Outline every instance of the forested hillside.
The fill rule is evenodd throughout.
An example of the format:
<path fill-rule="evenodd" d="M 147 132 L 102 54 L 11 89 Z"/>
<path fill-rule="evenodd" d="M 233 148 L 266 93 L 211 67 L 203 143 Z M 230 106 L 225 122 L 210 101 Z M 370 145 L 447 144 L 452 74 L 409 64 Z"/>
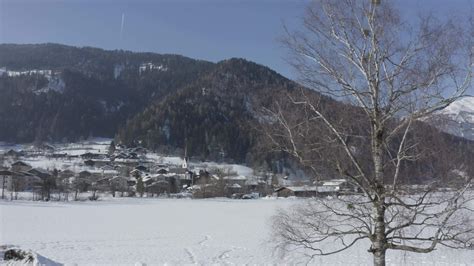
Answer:
<path fill-rule="evenodd" d="M 124 121 L 143 109 L 154 99 L 162 98 L 195 79 L 211 69 L 213 64 L 176 55 L 161 55 L 149 53 L 135 53 L 123 51 L 106 51 L 94 48 L 79 48 L 55 44 L 23 45 L 1 44 L 0 49 L 0 92 L 2 96 L 0 100 L 0 139 L 6 141 L 25 142 L 45 140 L 65 141 L 94 136 L 113 137 Z"/>
<path fill-rule="evenodd" d="M 132 119 L 119 131 L 118 138 L 130 146 L 135 141 L 139 140 L 146 146 L 158 149 L 187 149 L 190 154 L 206 159 L 218 160 L 223 159 L 232 159 L 242 162 L 251 160 L 258 135 L 256 131 L 258 126 L 260 113 L 263 101 L 268 101 L 281 92 L 290 90 L 295 84 L 269 69 L 242 59 L 230 59 L 218 63 L 212 72 L 187 85 L 177 92 L 163 99 L 159 99 L 142 113 Z"/>
<path fill-rule="evenodd" d="M 164 55 L 123 51 L 109 51 L 93 48 L 80 48 L 54 44 L 26 45 L 1 44 L 0 52 L 0 140 L 15 142 L 54 141 L 71 141 L 92 136 L 115 137 L 117 142 L 131 146 L 140 145 L 168 154 L 183 155 L 186 148 L 187 155 L 196 159 L 245 163 L 251 166 L 265 168 L 280 172 L 296 162 L 268 139 L 268 129 L 278 130 L 278 124 L 262 110 L 275 110 L 276 105 L 291 118 L 289 122 L 296 123 L 307 116 L 307 110 L 301 110 L 291 103 L 290 97 L 297 100 L 303 91 L 310 100 L 314 101 L 328 117 L 337 121 L 347 132 L 347 138 L 359 142 L 357 146 L 362 147 L 356 155 L 365 163 L 364 167 L 370 167 L 371 158 L 365 158 L 371 145 L 367 141 L 368 127 L 360 123 L 361 110 L 356 107 L 339 102 L 302 87 L 264 66 L 241 59 L 230 59 L 215 63 L 191 59 L 177 55 Z M 446 164 L 458 164 L 462 168 L 473 164 L 474 144 L 467 140 L 450 136 L 421 123 L 413 135 L 420 144 L 416 148 L 430 150 L 429 155 L 413 164 L 407 163 L 403 171 L 422 179 L 432 177 L 434 173 L 443 174 L 442 167 Z M 328 146 L 324 158 L 315 158 L 314 164 L 320 173 L 324 172 L 331 176 L 339 165 L 333 165 L 331 158 L 337 151 Z M 316 138 L 327 134 L 317 122 L 309 129 Z M 301 145 L 307 145 L 312 139 L 301 139 Z"/>

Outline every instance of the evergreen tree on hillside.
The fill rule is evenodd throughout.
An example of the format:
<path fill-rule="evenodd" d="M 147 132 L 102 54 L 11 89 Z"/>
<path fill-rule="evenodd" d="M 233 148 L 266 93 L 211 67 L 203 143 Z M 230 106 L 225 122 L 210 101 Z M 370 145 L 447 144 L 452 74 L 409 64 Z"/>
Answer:
<path fill-rule="evenodd" d="M 144 185 L 142 178 L 143 177 L 137 176 L 139 177 L 136 177 L 137 182 L 136 185 L 136 189 L 137 193 L 141 196 L 139 197 L 143 197 L 143 195 L 145 190 Z"/>
<path fill-rule="evenodd" d="M 108 153 L 111 157 L 115 152 L 116 148 L 115 142 L 112 140 L 109 146 Z"/>

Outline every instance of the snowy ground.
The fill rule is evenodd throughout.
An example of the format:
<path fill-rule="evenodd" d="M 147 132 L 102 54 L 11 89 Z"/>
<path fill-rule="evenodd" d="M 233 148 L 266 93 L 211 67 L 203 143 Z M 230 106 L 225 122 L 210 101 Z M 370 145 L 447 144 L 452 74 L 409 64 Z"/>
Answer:
<path fill-rule="evenodd" d="M 279 207 L 287 208 L 299 200 L 284 199 L 236 200 L 221 199 L 203 200 L 169 199 L 141 199 L 120 198 L 94 202 L 71 202 L 67 203 L 22 201 L 0 202 L 0 245 L 14 245 L 26 249 L 30 249 L 56 262 L 83 265 L 88 264 L 133 265 L 139 262 L 149 265 L 216 264 L 297 264 L 307 259 L 299 255 L 291 254 L 283 257 L 272 254 L 271 243 L 269 239 L 269 219 Z M 430 254 L 413 255 L 401 252 L 391 252 L 387 254 L 390 265 L 474 265 L 474 252 L 442 249 Z M 371 258 L 366 251 L 368 246 L 360 245 L 343 253 L 327 257 L 317 258 L 311 262 L 316 265 L 371 265 Z"/>

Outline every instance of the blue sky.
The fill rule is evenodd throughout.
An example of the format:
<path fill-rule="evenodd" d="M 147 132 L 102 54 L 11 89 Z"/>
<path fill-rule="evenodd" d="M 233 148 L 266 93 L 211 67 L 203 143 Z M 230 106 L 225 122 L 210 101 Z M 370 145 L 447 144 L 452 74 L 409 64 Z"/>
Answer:
<path fill-rule="evenodd" d="M 307 0 L 159 0 L 155 1 L 147 0 L 124 1 L 120 0 L 0 0 L 0 43 L 37 43 L 52 42 L 80 46 L 92 46 L 107 49 L 123 49 L 135 51 L 148 51 L 160 53 L 174 53 L 215 62 L 232 57 L 242 57 L 266 65 L 291 78 L 295 76 L 284 60 L 286 50 L 275 40 L 282 35 L 282 24 L 286 23 L 290 27 L 298 27 L 298 17 L 303 13 Z M 471 13 L 474 0 L 394 0 L 406 16 L 414 15 L 420 11 L 433 10 L 437 15 L 456 14 L 462 17 Z M 120 32 L 123 13 L 125 18 L 122 39 Z"/>

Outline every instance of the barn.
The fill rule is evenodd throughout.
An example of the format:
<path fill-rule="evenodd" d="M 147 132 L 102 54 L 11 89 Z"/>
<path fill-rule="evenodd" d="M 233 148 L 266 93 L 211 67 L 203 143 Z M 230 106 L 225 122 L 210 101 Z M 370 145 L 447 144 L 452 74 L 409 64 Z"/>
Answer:
<path fill-rule="evenodd" d="M 282 187 L 275 190 L 275 193 L 276 191 L 278 197 L 288 197 L 292 196 L 301 197 L 315 197 L 317 194 L 317 187 L 315 186 L 289 186 L 287 187 Z"/>

